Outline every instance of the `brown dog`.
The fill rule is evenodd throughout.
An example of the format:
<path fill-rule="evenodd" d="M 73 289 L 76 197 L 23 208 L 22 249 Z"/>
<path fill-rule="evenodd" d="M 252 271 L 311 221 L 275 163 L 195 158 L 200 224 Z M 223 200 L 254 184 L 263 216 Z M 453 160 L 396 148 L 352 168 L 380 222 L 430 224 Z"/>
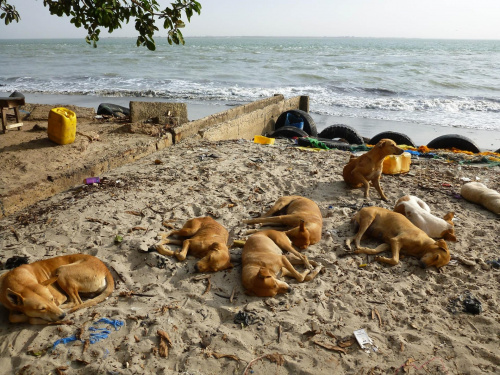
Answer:
<path fill-rule="evenodd" d="M 222 270 L 233 267 L 230 261 L 229 251 L 227 244 L 229 235 L 227 230 L 220 224 L 210 217 L 201 217 L 188 220 L 180 230 L 174 230 L 166 234 L 161 235 L 162 239 L 155 247 L 158 252 L 163 255 L 175 256 L 180 261 L 184 261 L 188 253 L 200 259 L 195 266 L 196 272 L 213 272 Z M 171 244 L 182 245 L 181 251 L 173 251 L 164 247 L 163 244 Z M 176 240 L 167 238 L 174 235 L 186 238 L 182 240 Z"/>
<path fill-rule="evenodd" d="M 388 200 L 382 190 L 380 183 L 380 178 L 382 173 L 383 163 L 386 156 L 391 155 L 400 155 L 405 151 L 398 147 L 395 142 L 389 139 L 382 139 L 369 151 L 358 157 L 352 156 L 347 165 L 344 166 L 343 171 L 343 176 L 344 180 L 350 187 L 357 188 L 364 187 L 365 191 L 364 198 L 369 198 L 370 181 L 385 202 Z"/>
<path fill-rule="evenodd" d="M 264 230 L 256 233 L 249 237 L 244 246 L 242 254 L 242 281 L 246 294 L 264 297 L 271 297 L 277 294 L 282 294 L 290 291 L 291 287 L 285 282 L 278 279 L 277 276 L 281 271 L 282 276 L 288 276 L 293 277 L 300 282 L 312 280 L 321 270 L 321 265 L 313 261 L 304 262 L 303 256 L 294 249 L 290 240 L 284 232 L 272 230 Z M 309 263 L 317 267 L 313 270 L 308 269 L 301 273 L 296 270 L 292 264 L 300 264 L 309 265 Z M 282 249 L 291 253 L 288 257 L 282 254 Z"/>
<path fill-rule="evenodd" d="M 261 217 L 242 221 L 247 224 L 262 224 L 283 226 L 285 228 L 292 228 L 285 232 L 295 246 L 302 250 L 320 241 L 322 233 L 322 224 L 323 222 L 321 213 L 316 203 L 309 199 L 299 196 L 286 196 L 278 199 L 272 208 Z M 257 232 L 253 230 L 247 232 L 248 234 Z"/>
<path fill-rule="evenodd" d="M 351 241 L 354 240 L 357 249 L 355 253 L 360 253 L 372 255 L 388 250 L 392 250 L 392 258 L 380 257 L 375 257 L 375 260 L 392 265 L 396 265 L 399 261 L 399 255 L 402 253 L 420 258 L 422 265 L 426 267 L 433 266 L 439 268 L 449 263 L 450 259 L 450 254 L 445 241 L 441 239 L 436 241 L 431 238 L 423 231 L 415 226 L 404 216 L 398 213 L 379 207 L 364 207 L 352 219 L 360 225 L 356 235 L 346 240 L 347 247 L 351 250 Z M 362 236 L 366 232 L 372 237 L 382 239 L 385 243 L 373 249 L 360 247 L 360 243 Z"/>
<path fill-rule="evenodd" d="M 66 315 L 62 308 L 70 308 L 70 313 L 79 309 L 95 305 L 105 300 L 114 291 L 114 280 L 108 268 L 98 258 L 84 254 L 74 254 L 38 261 L 31 264 L 22 265 L 0 276 L 0 302 L 10 311 L 9 318 L 10 322 L 15 323 L 29 322 L 31 324 L 65 324 L 69 321 L 62 321 Z M 95 298 L 82 302 L 79 293 L 100 293 Z M 62 293 L 53 285 L 55 282 L 66 295 Z M 69 303 L 61 305 L 69 298 Z"/>

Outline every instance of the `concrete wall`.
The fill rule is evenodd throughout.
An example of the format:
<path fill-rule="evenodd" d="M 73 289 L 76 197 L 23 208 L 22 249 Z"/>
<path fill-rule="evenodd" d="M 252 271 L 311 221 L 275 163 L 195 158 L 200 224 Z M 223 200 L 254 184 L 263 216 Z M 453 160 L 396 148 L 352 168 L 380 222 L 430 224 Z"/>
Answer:
<path fill-rule="evenodd" d="M 169 123 L 172 118 L 176 118 L 176 125 L 188 122 L 187 107 L 185 103 L 176 103 L 154 102 L 143 102 L 131 101 L 129 105 L 130 111 L 130 119 L 131 123 L 150 120 L 151 119 L 158 123 Z"/>
<path fill-rule="evenodd" d="M 271 132 L 274 128 L 275 123 L 280 114 L 285 111 L 292 109 L 300 109 L 308 111 L 309 107 L 309 101 L 307 96 L 302 96 L 286 99 L 280 94 L 272 97 L 237 107 L 197 120 L 186 123 L 173 129 L 173 141 L 176 143 L 188 138 L 197 137 L 212 141 L 230 139 L 252 139 L 254 135 L 260 135 Z"/>

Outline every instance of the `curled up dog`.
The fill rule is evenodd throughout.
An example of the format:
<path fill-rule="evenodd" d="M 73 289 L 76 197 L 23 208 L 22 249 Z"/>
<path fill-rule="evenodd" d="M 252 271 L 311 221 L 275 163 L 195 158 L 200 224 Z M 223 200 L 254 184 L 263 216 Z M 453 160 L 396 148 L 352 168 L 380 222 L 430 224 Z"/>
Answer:
<path fill-rule="evenodd" d="M 179 261 L 185 260 L 188 253 L 200 259 L 195 266 L 196 272 L 214 272 L 234 267 L 230 261 L 230 256 L 227 244 L 229 235 L 227 230 L 220 224 L 209 216 L 189 219 L 180 230 L 174 230 L 166 234 L 161 235 L 162 239 L 159 243 L 155 245 L 155 249 L 161 254 L 171 256 L 175 255 Z M 180 250 L 176 251 L 171 250 L 162 245 L 167 244 L 174 244 L 183 246 Z M 171 236 L 177 236 L 182 239 L 172 239 Z"/>
<path fill-rule="evenodd" d="M 22 265 L 0 276 L 0 301 L 9 311 L 9 321 L 13 323 L 48 324 L 67 324 L 72 322 L 63 320 L 66 316 L 64 309 L 69 309 L 70 313 L 83 308 L 93 306 L 105 300 L 114 291 L 114 280 L 108 268 L 98 258 L 85 254 L 73 254 L 38 261 L 30 264 Z M 93 298 L 82 302 L 80 294 L 98 294 Z"/>

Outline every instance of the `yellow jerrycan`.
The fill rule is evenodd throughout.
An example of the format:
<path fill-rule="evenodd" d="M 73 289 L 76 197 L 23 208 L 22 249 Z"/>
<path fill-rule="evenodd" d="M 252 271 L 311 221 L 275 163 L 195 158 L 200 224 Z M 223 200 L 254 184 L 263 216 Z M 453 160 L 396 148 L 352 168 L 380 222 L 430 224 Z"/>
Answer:
<path fill-rule="evenodd" d="M 48 136 L 50 140 L 61 145 L 69 144 L 74 142 L 76 135 L 76 125 L 77 121 L 76 114 L 72 111 L 68 109 L 62 107 L 58 107 L 50 110 L 48 120 Z"/>

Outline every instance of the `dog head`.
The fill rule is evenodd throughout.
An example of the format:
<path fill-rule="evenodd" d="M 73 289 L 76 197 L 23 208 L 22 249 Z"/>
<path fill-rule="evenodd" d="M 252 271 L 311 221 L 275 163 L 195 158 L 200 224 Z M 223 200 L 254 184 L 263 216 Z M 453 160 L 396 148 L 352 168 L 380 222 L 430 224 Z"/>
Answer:
<path fill-rule="evenodd" d="M 194 269 L 198 272 L 214 272 L 234 267 L 233 266 L 230 261 L 230 257 L 228 249 L 226 245 L 221 243 L 216 242 L 209 246 L 208 254 L 197 262 Z"/>
<path fill-rule="evenodd" d="M 443 239 L 435 241 L 429 248 L 427 248 L 425 253 L 420 260 L 423 267 L 426 268 L 432 266 L 439 268 L 449 263 L 451 258 L 449 250 L 446 243 Z"/>
<path fill-rule="evenodd" d="M 397 146 L 397 145 L 393 140 L 389 139 L 381 139 L 375 146 L 381 153 L 381 154 L 386 156 L 389 155 L 398 155 L 403 154 L 404 150 L 398 147 Z"/>
<path fill-rule="evenodd" d="M 288 231 L 286 231 L 286 234 L 294 246 L 301 250 L 306 249 L 310 244 L 310 234 L 305 226 L 305 222 L 301 219 L 299 226 Z"/>
<path fill-rule="evenodd" d="M 261 267 L 258 272 L 256 276 L 252 279 L 251 287 L 246 290 L 246 294 L 250 295 L 254 295 L 260 297 L 273 297 L 278 294 L 283 294 L 291 291 L 291 287 L 285 282 L 278 280 L 266 267 Z"/>
<path fill-rule="evenodd" d="M 8 308 L 12 310 L 20 312 L 29 317 L 43 319 L 48 321 L 55 322 L 63 319 L 67 315 L 56 304 L 53 296 L 48 287 L 51 284 L 55 282 L 58 278 L 52 278 L 40 284 L 36 284 L 33 286 L 24 287 L 16 291 L 10 288 L 6 288 L 6 297 L 9 304 Z"/>

